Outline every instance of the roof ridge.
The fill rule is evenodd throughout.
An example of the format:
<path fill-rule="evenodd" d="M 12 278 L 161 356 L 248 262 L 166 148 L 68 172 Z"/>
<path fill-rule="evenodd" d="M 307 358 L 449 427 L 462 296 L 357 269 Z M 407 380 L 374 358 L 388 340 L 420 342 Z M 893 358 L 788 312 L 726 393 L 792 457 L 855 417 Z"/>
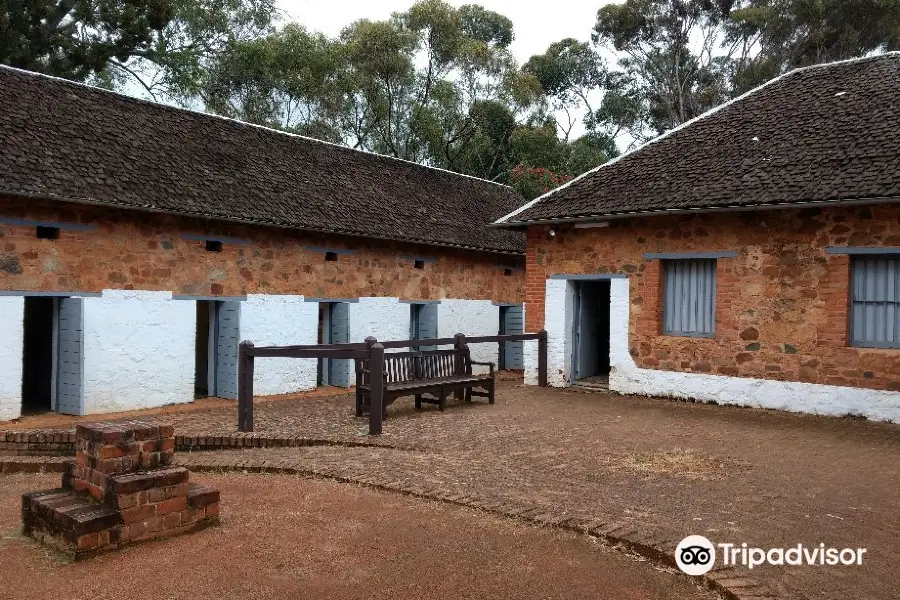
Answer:
<path fill-rule="evenodd" d="M 880 54 L 823 63 L 794 68 L 771 79 L 677 126 L 664 132 L 642 144 L 580 175 L 560 186 L 532 200 L 496 221 L 491 225 L 499 225 L 518 222 L 508 220 L 531 208 L 541 201 L 567 188 L 576 182 L 618 162 L 674 134 L 692 124 L 715 114 L 775 83 L 794 75 L 814 69 L 829 68 L 855 63 L 888 58 L 900 58 L 900 51 L 888 51 Z"/>
<path fill-rule="evenodd" d="M 474 176 L 424 164 L 409 160 L 369 151 L 278 129 L 187 107 L 177 106 L 134 96 L 82 82 L 75 81 L 38 72 L 0 64 L 0 69 L 38 78 L 43 78 L 74 87 L 79 87 L 114 96 L 131 101 L 181 113 L 186 113 L 208 118 L 229 121 L 243 126 L 256 128 L 273 133 L 296 138 L 310 142 L 334 147 L 347 152 L 354 152 L 377 158 L 404 163 L 420 168 L 444 173 L 493 185 L 515 191 L 510 185 Z"/>

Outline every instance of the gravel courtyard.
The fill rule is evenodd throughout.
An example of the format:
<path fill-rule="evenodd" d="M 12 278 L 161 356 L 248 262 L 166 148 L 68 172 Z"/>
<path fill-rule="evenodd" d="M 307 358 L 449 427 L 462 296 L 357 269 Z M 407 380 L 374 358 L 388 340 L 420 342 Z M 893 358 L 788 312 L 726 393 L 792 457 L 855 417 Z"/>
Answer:
<path fill-rule="evenodd" d="M 883 599 L 898 597 L 900 552 L 898 545 L 900 427 L 890 424 L 594 393 L 524 387 L 507 382 L 499 389 L 497 405 L 452 403 L 443 414 L 432 408 L 417 413 L 406 398 L 391 406 L 378 448 L 328 446 L 177 453 L 176 460 L 195 469 L 281 469 L 445 500 L 507 514 L 519 514 L 547 524 L 589 523 L 619 539 L 648 539 L 670 552 L 678 541 L 689 534 L 702 534 L 716 542 L 746 543 L 763 548 L 819 545 L 868 549 L 863 566 L 792 566 L 741 568 L 722 575 L 742 584 L 743 577 L 757 580 L 778 598 Z M 367 441 L 366 420 L 353 417 L 351 395 L 320 395 L 260 402 L 256 410 L 256 432 L 265 435 L 298 435 L 330 441 Z M 234 405 L 145 417 L 174 423 L 179 435 L 218 436 L 235 433 Z"/>
<path fill-rule="evenodd" d="M 18 495 L 26 491 L 58 485 L 58 478 L 45 475 L 0 475 L 0 552 L 2 596 L 24 600 L 68 600 L 152 597 L 164 599 L 229 600 L 292 598 L 348 599 L 420 598 L 426 600 L 442 598 L 664 600 L 698 600 L 713 598 L 712 594 L 700 590 L 685 576 L 659 571 L 652 566 L 574 534 L 531 527 L 443 503 L 423 501 L 352 486 L 288 476 L 229 474 L 194 478 L 221 488 L 223 499 L 223 525 L 195 534 L 146 544 L 74 564 L 62 564 L 52 553 L 19 535 Z"/>

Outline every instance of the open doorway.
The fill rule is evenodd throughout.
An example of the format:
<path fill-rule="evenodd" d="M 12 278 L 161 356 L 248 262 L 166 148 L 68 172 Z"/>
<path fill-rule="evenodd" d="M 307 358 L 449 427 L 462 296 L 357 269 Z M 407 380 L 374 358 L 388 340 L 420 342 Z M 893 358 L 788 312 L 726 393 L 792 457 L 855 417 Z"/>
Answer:
<path fill-rule="evenodd" d="M 607 279 L 596 281 L 574 281 L 572 369 L 572 383 L 607 385 L 610 371 L 610 283 Z"/>
<path fill-rule="evenodd" d="M 240 341 L 240 301 L 229 301 L 201 300 L 197 302 L 196 320 L 194 397 L 212 396 L 230 399 L 237 399 L 237 374 L 238 348 Z"/>
<path fill-rule="evenodd" d="M 54 360 L 54 323 L 57 303 L 54 297 L 25 297 L 24 302 L 23 333 L 22 414 L 33 414 L 53 410 L 55 358 Z"/>
<path fill-rule="evenodd" d="M 33 414 L 53 410 L 64 414 L 79 415 L 84 414 L 83 329 L 83 303 L 82 298 L 29 296 L 24 298 L 22 359 L 23 365 L 21 397 L 23 414 Z"/>
<path fill-rule="evenodd" d="M 429 339 L 434 339 L 438 337 L 438 312 L 439 304 L 434 302 L 428 303 L 410 303 L 410 331 L 409 335 L 411 340 Z M 417 350 L 424 351 L 436 350 L 437 346 L 419 346 Z"/>
<path fill-rule="evenodd" d="M 198 301 L 196 309 L 195 365 L 194 397 L 198 398 L 209 397 L 214 386 L 210 381 L 210 364 L 215 362 L 210 350 L 215 347 L 211 343 L 210 334 L 214 329 L 211 325 L 211 317 L 214 311 L 213 301 Z"/>
<path fill-rule="evenodd" d="M 349 302 L 319 302 L 318 344 L 336 344 L 349 342 Z M 352 366 L 350 360 L 344 359 L 318 359 L 317 385 L 325 385 L 345 388 L 350 387 Z"/>

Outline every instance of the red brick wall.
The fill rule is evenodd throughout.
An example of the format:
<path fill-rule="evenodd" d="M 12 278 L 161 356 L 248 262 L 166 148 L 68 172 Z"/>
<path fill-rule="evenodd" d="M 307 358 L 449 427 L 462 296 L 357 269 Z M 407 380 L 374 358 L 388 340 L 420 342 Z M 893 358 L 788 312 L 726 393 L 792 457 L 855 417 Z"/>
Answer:
<path fill-rule="evenodd" d="M 629 347 L 638 367 L 900 390 L 900 350 L 852 348 L 848 343 L 848 321 L 850 261 L 848 256 L 825 254 L 825 246 L 900 246 L 900 206 L 879 206 L 797 210 L 793 209 L 612 220 L 608 228 L 580 229 L 555 226 L 556 236 L 550 238 L 548 226 L 529 228 L 526 264 L 526 315 L 528 331 L 543 327 L 546 276 L 554 274 L 626 273 L 630 283 L 631 313 Z M 716 333 L 713 339 L 661 336 L 661 261 L 642 258 L 648 252 L 695 252 L 735 250 L 738 258 L 717 259 Z"/>
<path fill-rule="evenodd" d="M 293 294 L 327 298 L 385 296 L 412 299 L 488 299 L 499 302 L 522 302 L 524 274 L 520 269 L 507 276 L 497 266 L 504 264 L 523 266 L 521 257 L 342 236 L 309 234 L 292 230 L 236 225 L 206 220 L 50 202 L 0 197 L 0 215 L 10 218 L 93 224 L 96 229 L 88 232 L 62 230 L 58 240 L 36 239 L 34 228 L 0 224 L 0 290 L 97 292 L 106 289 L 172 290 L 175 294 L 206 296 L 233 296 L 249 294 Z M 203 242 L 182 239 L 184 233 L 245 239 L 249 245 L 224 244 L 222 253 L 206 252 Z M 340 255 L 337 262 L 325 262 L 324 254 L 304 251 L 305 246 L 352 249 L 355 255 Z M 401 255 L 439 258 L 438 263 L 426 263 L 423 270 L 414 269 L 412 261 L 398 260 Z"/>

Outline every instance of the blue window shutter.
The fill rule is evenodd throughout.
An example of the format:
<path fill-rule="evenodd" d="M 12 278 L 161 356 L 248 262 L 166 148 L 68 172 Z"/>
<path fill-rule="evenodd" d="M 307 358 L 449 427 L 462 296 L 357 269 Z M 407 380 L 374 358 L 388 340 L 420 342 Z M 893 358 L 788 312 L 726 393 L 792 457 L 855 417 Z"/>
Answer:
<path fill-rule="evenodd" d="M 851 307 L 851 344 L 861 346 L 886 347 L 900 347 L 900 256 L 882 255 L 875 257 L 860 256 L 854 258 L 852 264 Z"/>
<path fill-rule="evenodd" d="M 713 336 L 715 327 L 716 259 L 693 259 L 689 260 L 664 260 L 664 303 L 663 310 L 664 332 L 671 335 L 702 336 Z"/>

